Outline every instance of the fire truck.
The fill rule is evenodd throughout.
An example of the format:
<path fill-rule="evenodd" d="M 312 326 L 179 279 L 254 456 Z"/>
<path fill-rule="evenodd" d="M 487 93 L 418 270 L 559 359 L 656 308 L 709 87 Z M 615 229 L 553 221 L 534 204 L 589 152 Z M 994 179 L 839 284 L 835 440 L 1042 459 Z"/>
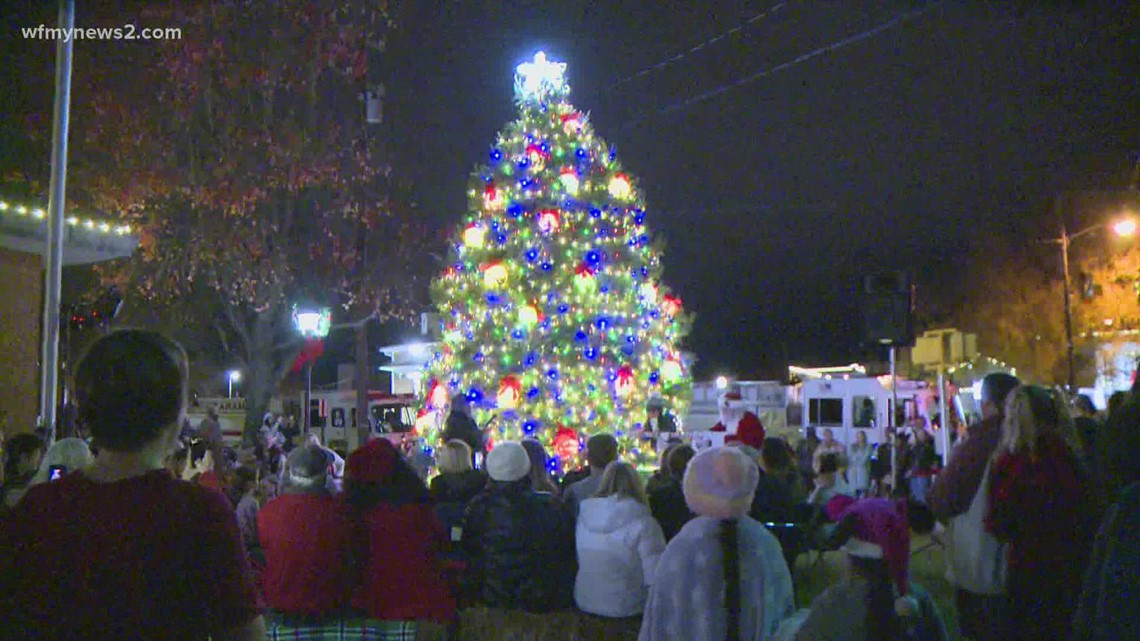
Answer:
<path fill-rule="evenodd" d="M 825 377 L 803 381 L 796 392 L 802 405 L 802 428 L 813 427 L 821 437 L 824 429 L 831 429 L 836 440 L 846 445 L 854 442 L 856 433 L 864 430 L 870 443 L 887 443 L 888 416 L 891 411 L 895 412 L 894 426 L 901 429 L 930 428 L 932 412 L 937 413 L 936 390 L 924 382 L 897 379 L 897 389 L 892 392 L 890 376 L 847 376 L 843 377 Z"/>
<path fill-rule="evenodd" d="M 333 449 L 349 452 L 366 442 L 370 436 L 382 434 L 391 435 L 410 431 L 416 420 L 416 398 L 414 394 L 394 394 L 377 391 L 368 391 L 369 420 L 364 426 L 357 425 L 356 394 L 354 390 L 339 390 L 323 391 L 313 390 L 310 401 L 310 429 L 321 437 L 321 441 Z M 233 446 L 240 443 L 246 416 L 245 398 L 199 398 L 189 410 L 187 416 L 192 426 L 196 427 L 211 407 L 217 410 L 226 443 Z M 276 414 L 283 413 L 283 402 L 274 398 L 267 411 Z M 303 391 L 294 407 L 304 407 Z"/>
<path fill-rule="evenodd" d="M 407 433 L 415 426 L 417 397 L 413 394 L 394 394 L 376 391 L 368 391 L 368 420 L 362 425 L 358 424 L 356 391 L 352 390 L 334 390 L 330 391 L 313 391 L 310 400 L 310 430 L 321 436 L 321 441 L 334 449 L 351 452 L 374 436 Z M 303 406 L 304 398 L 303 392 L 300 401 Z"/>

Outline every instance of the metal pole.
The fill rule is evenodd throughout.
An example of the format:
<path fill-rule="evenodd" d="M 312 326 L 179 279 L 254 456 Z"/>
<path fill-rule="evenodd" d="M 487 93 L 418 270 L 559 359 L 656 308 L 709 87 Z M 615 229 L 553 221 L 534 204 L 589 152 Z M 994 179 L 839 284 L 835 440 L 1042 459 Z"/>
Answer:
<path fill-rule="evenodd" d="M 228 398 L 233 399 L 233 378 L 231 375 L 227 375 L 228 381 Z"/>
<path fill-rule="evenodd" d="M 944 467 L 947 463 L 949 454 L 949 437 L 950 423 L 947 410 L 946 395 L 947 388 L 945 383 L 944 372 L 944 364 L 940 363 L 938 371 L 939 399 L 940 439 L 942 446 L 942 462 Z"/>
<path fill-rule="evenodd" d="M 1068 378 L 1068 388 L 1070 395 L 1076 392 L 1073 331 L 1071 305 L 1071 285 L 1069 263 L 1069 249 L 1070 239 L 1064 221 L 1060 195 L 1055 202 L 1056 211 L 1060 219 L 1061 231 L 1060 243 L 1061 247 L 1063 268 L 1064 306 L 1064 317 L 1066 337 L 1067 366 Z"/>
<path fill-rule="evenodd" d="M 890 449 L 891 473 L 894 480 L 892 488 L 892 493 L 897 488 L 898 480 L 896 448 L 897 432 L 896 420 L 898 400 L 897 389 L 896 347 L 892 345 L 889 352 L 890 364 L 890 370 L 892 389 L 892 399 L 888 419 L 888 433 L 890 437 L 888 440 L 888 445 Z"/>
<path fill-rule="evenodd" d="M 311 391 L 312 369 L 312 363 L 310 359 L 306 364 L 306 386 L 305 401 L 303 411 L 303 419 L 304 431 L 307 436 L 312 426 L 311 423 Z M 322 438 L 322 446 L 324 442 Z"/>
<path fill-rule="evenodd" d="M 72 60 L 74 15 L 74 0 L 59 0 L 59 27 L 70 36 L 57 42 L 54 113 L 46 258 L 44 282 L 43 339 L 41 365 L 40 424 L 48 430 L 48 442 L 54 441 L 58 384 L 60 301 L 63 257 L 63 244 L 67 151 Z"/>

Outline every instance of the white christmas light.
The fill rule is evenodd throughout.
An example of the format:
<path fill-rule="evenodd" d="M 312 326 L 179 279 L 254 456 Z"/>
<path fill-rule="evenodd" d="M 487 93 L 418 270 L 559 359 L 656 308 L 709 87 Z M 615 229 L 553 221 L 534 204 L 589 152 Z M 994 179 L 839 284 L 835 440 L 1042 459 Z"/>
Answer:
<path fill-rule="evenodd" d="M 565 88 L 564 74 L 567 64 L 548 61 L 544 52 L 535 53 L 533 62 L 521 63 L 516 69 L 518 80 L 518 86 L 525 95 L 532 96 L 538 94 L 546 84 L 550 90 L 559 91 Z"/>

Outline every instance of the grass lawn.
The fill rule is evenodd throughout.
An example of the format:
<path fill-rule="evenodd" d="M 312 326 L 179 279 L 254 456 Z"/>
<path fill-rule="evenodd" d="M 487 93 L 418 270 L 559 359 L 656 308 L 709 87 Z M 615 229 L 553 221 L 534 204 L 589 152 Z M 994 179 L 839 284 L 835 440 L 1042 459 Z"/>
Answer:
<path fill-rule="evenodd" d="M 923 587 L 933 596 L 946 623 L 952 640 L 960 639 L 956 618 L 956 610 L 954 606 L 954 590 L 944 577 L 943 547 L 937 546 L 926 547 L 930 542 L 930 536 L 914 536 L 911 542 L 910 579 Z M 838 581 L 845 571 L 844 553 L 838 551 L 825 553 L 822 562 L 816 565 L 816 553 L 800 555 L 793 575 L 796 591 L 796 607 L 809 607 L 813 599 L 828 586 Z"/>

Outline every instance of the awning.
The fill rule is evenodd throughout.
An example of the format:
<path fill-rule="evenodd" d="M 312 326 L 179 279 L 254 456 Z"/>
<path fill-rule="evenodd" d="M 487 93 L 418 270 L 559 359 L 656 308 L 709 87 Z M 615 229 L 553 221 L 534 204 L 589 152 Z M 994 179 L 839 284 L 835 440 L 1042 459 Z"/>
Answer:
<path fill-rule="evenodd" d="M 69 216 L 64 227 L 64 265 L 78 265 L 96 263 L 130 256 L 138 246 L 138 238 L 132 235 L 129 226 Z M 47 248 L 48 219 L 46 209 L 13 202 L 0 197 L 0 247 L 19 252 L 44 255 Z"/>

